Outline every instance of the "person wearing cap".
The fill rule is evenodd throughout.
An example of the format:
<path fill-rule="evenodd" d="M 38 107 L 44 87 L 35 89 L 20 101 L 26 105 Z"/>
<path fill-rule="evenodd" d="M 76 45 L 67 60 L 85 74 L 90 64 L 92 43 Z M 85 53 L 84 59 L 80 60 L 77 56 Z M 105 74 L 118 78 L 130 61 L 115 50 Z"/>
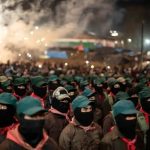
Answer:
<path fill-rule="evenodd" d="M 110 111 L 109 114 L 104 117 L 103 122 L 103 133 L 104 135 L 109 132 L 110 132 L 111 128 L 115 125 L 114 119 L 112 115 L 112 111 Z M 115 103 L 121 100 L 128 99 L 129 97 L 129 95 L 125 92 L 120 91 L 120 93 L 119 91 L 116 95 L 116 98 L 114 103 Z"/>
<path fill-rule="evenodd" d="M 58 76 L 54 74 L 53 74 L 49 76 L 48 81 L 48 95 L 46 99 L 47 101 L 46 100 L 47 104 L 46 104 L 48 108 L 50 108 L 52 101 L 52 95 L 55 89 L 57 89 L 60 85 L 60 80 Z"/>
<path fill-rule="evenodd" d="M 31 96 L 39 100 L 41 103 L 43 107 L 44 108 L 45 108 L 45 104 L 47 93 L 47 84 L 44 77 L 40 76 L 35 76 L 31 78 L 31 84 L 33 92 L 32 91 Z"/>
<path fill-rule="evenodd" d="M 12 81 L 8 79 L 8 80 L 0 83 L 0 85 L 1 93 L 5 92 L 12 93 L 13 91 Z"/>
<path fill-rule="evenodd" d="M 82 95 L 80 95 L 75 98 L 72 103 L 72 107 L 74 112 L 74 117 L 73 117 L 71 122 L 64 128 L 60 136 L 59 141 L 60 148 L 64 150 L 70 150 L 92 149 L 94 150 L 99 149 L 99 145 L 102 137 L 102 130 L 100 126 L 96 123 L 93 121 L 94 117 L 93 111 L 91 103 L 88 99 L 88 98 Z"/>
<path fill-rule="evenodd" d="M 98 123 L 99 125 L 102 117 L 102 113 L 101 109 L 97 108 L 96 99 L 96 92 L 88 88 L 85 88 L 85 89 L 82 94 L 82 95 L 87 97 L 91 103 L 93 108 L 94 114 L 94 121 Z"/>
<path fill-rule="evenodd" d="M 84 89 L 89 87 L 89 83 L 88 80 L 81 80 L 79 86 L 79 93 L 81 93 L 85 90 Z"/>
<path fill-rule="evenodd" d="M 17 99 L 10 93 L 4 93 L 0 94 L 0 144 L 2 141 L 2 139 L 3 141 L 8 131 L 16 126 L 17 122 L 15 117 L 16 109 L 16 105 Z"/>
<path fill-rule="evenodd" d="M 44 116 L 46 111 L 42 106 L 39 100 L 32 98 L 34 97 L 28 96 L 24 98 L 17 102 L 16 108 L 17 112 L 17 115 L 19 123 L 14 129 L 8 131 L 6 138 L 0 145 L 0 149 L 3 150 L 34 150 L 32 149 L 39 150 L 45 150 L 50 149 L 55 150 L 59 149 L 57 145 L 53 139 L 49 137 L 43 129 L 44 129 Z"/>
<path fill-rule="evenodd" d="M 134 105 L 131 101 L 127 100 L 121 100 L 119 101 L 113 105 L 112 109 L 112 113 L 115 121 L 115 126 L 111 129 L 112 130 L 103 137 L 101 145 L 102 145 L 101 149 L 104 150 L 144 150 L 144 144 L 142 136 L 136 131 L 137 117 L 137 110 L 136 110 Z"/>
<path fill-rule="evenodd" d="M 95 92 L 96 102 L 96 106 L 100 111 L 101 109 L 101 113 L 102 117 L 101 115 L 101 120 L 99 120 L 99 124 L 102 125 L 103 120 L 106 115 L 109 114 L 110 110 L 111 112 L 111 104 L 110 106 L 108 96 L 107 94 L 103 88 L 104 81 L 106 80 L 103 79 L 97 78 L 93 80 L 92 85 L 93 86 L 96 93 Z"/>
<path fill-rule="evenodd" d="M 26 80 L 22 77 L 18 77 L 14 79 L 13 84 L 14 93 L 13 94 L 17 99 L 18 100 L 19 100 L 26 96 L 27 90 L 27 85 Z"/>
<path fill-rule="evenodd" d="M 140 112 L 144 115 L 147 126 L 147 128 L 145 132 L 146 140 L 146 150 L 150 149 L 150 127 L 149 129 L 150 125 L 150 87 L 144 87 L 142 91 L 140 92 L 139 93 L 141 108 L 140 107 Z"/>
<path fill-rule="evenodd" d="M 56 142 L 58 142 L 60 134 L 64 127 L 68 124 L 69 120 L 68 114 L 69 110 L 70 102 L 70 98 L 67 91 L 64 87 L 59 87 L 53 92 L 52 99 L 52 105 L 50 109 L 49 108 L 49 113 L 46 115 L 45 120 L 45 128 L 47 132 L 47 134 L 53 138 Z"/>

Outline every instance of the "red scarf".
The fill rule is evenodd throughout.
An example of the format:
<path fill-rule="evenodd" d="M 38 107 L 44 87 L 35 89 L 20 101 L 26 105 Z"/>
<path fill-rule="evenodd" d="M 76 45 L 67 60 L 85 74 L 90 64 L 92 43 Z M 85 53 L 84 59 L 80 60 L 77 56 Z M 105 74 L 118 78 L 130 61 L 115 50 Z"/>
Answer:
<path fill-rule="evenodd" d="M 70 121 L 70 120 L 68 116 L 68 113 L 63 113 L 57 110 L 51 106 L 51 107 L 48 111 L 52 113 L 64 116 L 69 123 Z"/>
<path fill-rule="evenodd" d="M 142 108 L 141 106 L 140 112 L 142 112 L 143 113 L 147 124 L 149 125 L 149 118 L 150 114 L 146 113 Z"/>
<path fill-rule="evenodd" d="M 17 124 L 15 123 L 13 123 L 13 124 L 9 126 L 4 128 L 0 128 L 0 135 L 6 136 L 7 132 L 10 130 L 15 128 Z"/>
<path fill-rule="evenodd" d="M 132 141 L 125 138 L 121 138 L 121 140 L 127 144 L 128 150 L 136 150 L 135 141 L 136 143 L 136 138 L 132 140 Z"/>

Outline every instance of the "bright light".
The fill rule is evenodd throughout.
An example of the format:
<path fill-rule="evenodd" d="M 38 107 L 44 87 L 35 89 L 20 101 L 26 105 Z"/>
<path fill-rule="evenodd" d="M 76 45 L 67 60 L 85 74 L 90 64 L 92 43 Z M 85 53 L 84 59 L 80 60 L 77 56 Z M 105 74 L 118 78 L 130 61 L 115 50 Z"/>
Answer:
<path fill-rule="evenodd" d="M 42 68 L 42 65 L 40 64 L 37 66 L 40 68 Z"/>
<path fill-rule="evenodd" d="M 130 39 L 129 37 L 128 42 L 131 43 L 132 41 L 131 37 Z"/>
<path fill-rule="evenodd" d="M 68 63 L 65 63 L 65 66 L 68 66 Z"/>
<path fill-rule="evenodd" d="M 40 40 L 37 40 L 36 43 L 39 44 L 40 42 Z"/>
<path fill-rule="evenodd" d="M 85 62 L 88 66 L 89 62 L 87 59 Z"/>
<path fill-rule="evenodd" d="M 40 28 L 37 26 L 35 26 L 35 29 L 38 30 Z"/>
<path fill-rule="evenodd" d="M 124 45 L 124 41 L 122 40 L 121 39 L 121 44 Z"/>
<path fill-rule="evenodd" d="M 110 69 L 110 66 L 107 66 L 107 69 Z"/>
<path fill-rule="evenodd" d="M 45 41 L 45 38 L 41 38 L 41 42 Z"/>
<path fill-rule="evenodd" d="M 150 61 L 147 61 L 146 64 L 150 64 Z"/>
<path fill-rule="evenodd" d="M 150 51 L 149 52 L 148 50 L 147 55 L 150 56 Z"/>
<path fill-rule="evenodd" d="M 18 56 L 21 57 L 21 54 L 19 52 Z"/>
<path fill-rule="evenodd" d="M 148 45 L 150 44 L 150 39 L 145 39 L 145 44 Z"/>
<path fill-rule="evenodd" d="M 24 40 L 28 40 L 28 37 L 24 37 Z"/>
<path fill-rule="evenodd" d="M 32 31 L 29 33 L 32 35 L 35 33 Z"/>
<path fill-rule="evenodd" d="M 45 43 L 45 47 L 48 47 L 48 45 L 49 44 Z"/>
<path fill-rule="evenodd" d="M 94 69 L 94 65 L 91 65 L 91 69 Z"/>
<path fill-rule="evenodd" d="M 27 53 L 27 56 L 30 58 L 33 56 L 29 53 Z"/>
<path fill-rule="evenodd" d="M 118 44 L 118 41 L 113 42 L 116 44 Z"/>
<path fill-rule="evenodd" d="M 111 36 L 115 37 L 119 35 L 117 31 L 111 31 L 110 34 L 111 32 Z"/>

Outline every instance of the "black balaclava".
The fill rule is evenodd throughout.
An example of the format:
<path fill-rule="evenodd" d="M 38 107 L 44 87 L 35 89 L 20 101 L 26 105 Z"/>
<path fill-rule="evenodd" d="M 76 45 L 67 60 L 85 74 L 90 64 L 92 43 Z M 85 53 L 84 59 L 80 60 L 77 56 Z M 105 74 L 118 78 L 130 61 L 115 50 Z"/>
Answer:
<path fill-rule="evenodd" d="M 0 128 L 6 127 L 11 125 L 11 124 L 15 123 L 15 119 L 14 118 L 15 112 L 16 112 L 14 107 L 10 105 L 7 105 L 1 104 L 4 105 L 4 108 L 6 105 L 7 109 L 0 109 Z"/>
<path fill-rule="evenodd" d="M 87 112 L 81 112 L 81 108 L 76 108 L 74 112 L 75 119 L 83 126 L 88 126 L 93 122 L 94 116 L 93 111 Z"/>
<path fill-rule="evenodd" d="M 150 114 L 150 98 L 144 98 L 146 99 L 142 99 L 141 102 L 142 109 L 149 114 Z"/>
<path fill-rule="evenodd" d="M 60 102 L 62 101 L 55 99 L 57 98 L 53 98 L 52 101 L 52 107 L 59 111 L 63 113 L 67 113 L 69 109 L 69 100 L 68 103 Z"/>
<path fill-rule="evenodd" d="M 127 88 L 127 87 L 126 83 L 119 83 L 120 87 L 120 91 L 124 91 L 125 92 Z"/>
<path fill-rule="evenodd" d="M 27 90 L 27 85 L 21 84 L 23 85 L 14 85 L 14 90 L 16 94 L 20 96 L 24 96 L 26 94 Z"/>
<path fill-rule="evenodd" d="M 111 90 L 114 95 L 116 95 L 120 90 L 120 88 L 118 88 L 112 87 Z"/>
<path fill-rule="evenodd" d="M 76 90 L 71 90 L 73 91 L 68 91 L 70 99 L 70 102 L 72 102 L 76 97 L 78 95 Z"/>
<path fill-rule="evenodd" d="M 56 81 L 52 81 L 48 83 L 48 87 L 50 91 L 54 91 L 56 89 L 60 86 L 60 83 L 57 79 Z"/>
<path fill-rule="evenodd" d="M 13 89 L 11 85 L 8 86 L 3 88 L 2 88 L 4 92 L 11 93 L 13 92 Z"/>
<path fill-rule="evenodd" d="M 101 86 L 95 85 L 94 87 L 97 93 L 102 94 L 103 92 L 103 86 Z"/>
<path fill-rule="evenodd" d="M 45 86 L 38 87 L 34 86 L 32 87 L 35 94 L 41 98 L 44 98 L 46 96 L 47 92 L 47 86 L 43 85 Z"/>
<path fill-rule="evenodd" d="M 30 120 L 24 119 L 24 115 L 22 115 L 19 119 L 20 124 L 19 127 L 19 131 L 22 136 L 24 139 L 24 141 L 30 145 L 35 148 L 40 141 L 42 140 L 43 136 L 44 120 L 45 119 L 41 120 Z"/>
<path fill-rule="evenodd" d="M 126 115 L 120 114 L 116 116 L 115 119 L 117 126 L 121 134 L 126 138 L 131 139 L 131 140 L 135 138 L 136 134 L 136 125 L 137 121 L 136 119 L 132 120 L 126 120 L 126 118 L 127 116 L 132 117 L 136 117 L 136 115 Z"/>
<path fill-rule="evenodd" d="M 130 97 L 129 100 L 133 102 L 134 106 L 137 107 L 138 105 L 138 97 Z"/>

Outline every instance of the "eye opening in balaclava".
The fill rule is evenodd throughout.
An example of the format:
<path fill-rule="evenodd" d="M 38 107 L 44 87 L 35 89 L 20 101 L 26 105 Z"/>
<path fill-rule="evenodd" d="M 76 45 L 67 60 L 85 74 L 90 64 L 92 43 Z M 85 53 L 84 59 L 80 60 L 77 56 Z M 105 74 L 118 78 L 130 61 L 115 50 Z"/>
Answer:
<path fill-rule="evenodd" d="M 83 108 L 76 108 L 74 111 L 74 115 L 76 120 L 83 126 L 87 126 L 91 125 L 91 124 L 93 121 L 94 117 L 93 110 L 92 110 L 88 112 L 81 112 L 81 109 Z"/>
<path fill-rule="evenodd" d="M 14 85 L 14 90 L 16 94 L 20 96 L 24 96 L 26 94 L 27 90 L 27 85 L 25 84 L 22 84 L 18 85 Z"/>
<path fill-rule="evenodd" d="M 67 99 L 59 100 L 55 98 L 53 98 L 52 101 L 52 107 L 59 111 L 63 113 L 67 113 L 69 109 L 69 102 L 70 98 L 69 100 Z M 63 102 L 64 101 L 66 102 Z"/>

